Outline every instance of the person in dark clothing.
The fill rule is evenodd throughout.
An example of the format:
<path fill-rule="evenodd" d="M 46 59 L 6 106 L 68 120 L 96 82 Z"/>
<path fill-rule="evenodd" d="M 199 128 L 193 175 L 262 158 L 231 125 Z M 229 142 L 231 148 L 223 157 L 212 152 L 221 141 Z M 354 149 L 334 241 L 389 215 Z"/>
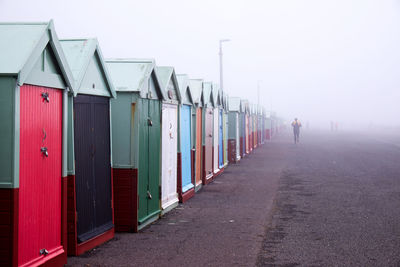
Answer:
<path fill-rule="evenodd" d="M 294 140 L 295 144 L 299 142 L 300 127 L 302 126 L 300 122 L 297 118 L 295 118 L 291 125 L 292 125 L 294 134 Z"/>

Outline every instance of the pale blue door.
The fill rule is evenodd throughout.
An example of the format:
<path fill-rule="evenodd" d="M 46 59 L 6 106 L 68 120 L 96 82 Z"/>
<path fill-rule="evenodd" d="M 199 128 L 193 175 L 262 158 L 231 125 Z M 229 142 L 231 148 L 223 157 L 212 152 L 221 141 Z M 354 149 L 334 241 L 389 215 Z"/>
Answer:
<path fill-rule="evenodd" d="M 221 110 L 219 110 L 219 166 L 221 169 L 224 165 L 223 158 L 224 149 L 223 151 L 223 111 Z"/>
<path fill-rule="evenodd" d="M 241 136 L 243 140 L 242 141 L 242 150 L 243 154 L 245 154 L 246 148 L 246 117 L 245 113 L 242 113 L 241 115 L 242 119 L 241 121 L 242 123 L 241 128 L 242 126 L 241 132 Z"/>
<path fill-rule="evenodd" d="M 191 176 L 191 107 L 187 105 L 183 105 L 181 109 L 181 119 L 180 123 L 181 129 L 181 143 L 182 165 L 182 192 L 185 192 L 194 187 L 193 186 Z"/>

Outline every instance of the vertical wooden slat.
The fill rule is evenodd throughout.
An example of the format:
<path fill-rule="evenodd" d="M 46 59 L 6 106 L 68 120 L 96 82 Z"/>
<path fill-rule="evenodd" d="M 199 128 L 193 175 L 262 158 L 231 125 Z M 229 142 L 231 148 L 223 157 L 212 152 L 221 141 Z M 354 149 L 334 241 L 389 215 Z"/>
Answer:
<path fill-rule="evenodd" d="M 197 108 L 196 113 L 196 150 L 195 165 L 196 163 L 195 176 L 196 186 L 200 184 L 201 184 L 202 180 L 202 133 L 202 110 L 201 108 Z"/>
<path fill-rule="evenodd" d="M 42 257 L 39 253 L 40 249 L 47 249 L 50 253 L 61 247 L 61 182 L 62 148 L 62 91 L 38 86 L 26 85 L 21 87 L 20 96 L 20 169 L 19 230 L 19 239 L 18 246 L 19 254 L 18 261 L 19 265 L 30 262 Z M 40 147 L 47 147 L 49 156 L 45 156 L 40 152 Z M 50 102 L 46 101 L 42 98 L 41 93 L 48 93 Z"/>

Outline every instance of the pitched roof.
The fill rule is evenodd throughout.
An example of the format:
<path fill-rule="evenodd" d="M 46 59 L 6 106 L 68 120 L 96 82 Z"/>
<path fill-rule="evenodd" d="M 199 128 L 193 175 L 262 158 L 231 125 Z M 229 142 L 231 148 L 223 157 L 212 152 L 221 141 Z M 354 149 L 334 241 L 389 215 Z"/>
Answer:
<path fill-rule="evenodd" d="M 102 55 L 97 39 L 93 38 L 89 39 L 76 39 L 60 40 L 63 49 L 68 63 L 74 78 L 76 87 L 77 89 L 75 93 L 77 94 L 80 87 L 84 78 L 88 68 L 91 60 L 95 55 L 98 57 L 101 70 L 107 83 L 108 88 L 111 96 L 115 97 L 116 95 L 113 83 L 109 74 Z"/>
<path fill-rule="evenodd" d="M 192 104 L 194 104 L 191 87 L 190 84 L 189 80 L 189 76 L 186 74 L 178 74 L 176 75 L 179 86 L 180 93 L 182 101 L 182 104 L 186 97 L 186 93 L 189 97 L 189 99 L 186 99 Z"/>
<path fill-rule="evenodd" d="M 203 87 L 203 80 L 201 79 L 190 79 L 189 82 L 190 87 L 192 92 L 193 100 L 195 104 L 201 104 L 201 99 Z"/>
<path fill-rule="evenodd" d="M 0 43 L 0 74 L 14 75 L 17 76 L 17 83 L 22 86 L 27 77 L 28 77 L 36 62 L 48 44 L 50 44 L 58 64 L 69 89 L 73 92 L 74 86 L 72 74 L 67 63 L 56 34 L 53 22 L 52 20 L 48 22 L 32 23 L 0 23 L 0 35 L 2 40 Z"/>
<path fill-rule="evenodd" d="M 222 104 L 220 100 L 220 96 L 219 94 L 220 88 L 218 84 L 214 83 L 213 82 L 212 91 L 213 99 L 214 103 L 214 107 L 217 107 L 221 105 Z"/>
<path fill-rule="evenodd" d="M 249 101 L 246 99 L 242 99 L 242 106 L 244 110 L 245 113 L 249 114 L 250 112 Z"/>
<path fill-rule="evenodd" d="M 160 93 L 165 100 L 165 96 L 161 88 L 161 82 L 156 71 L 154 71 L 155 67 L 155 59 L 106 59 L 106 64 L 112 79 L 116 91 L 127 92 L 139 92 L 144 89 L 145 84 L 153 73 L 155 75 L 157 84 L 160 88 Z"/>
<path fill-rule="evenodd" d="M 179 86 L 174 69 L 173 67 L 167 66 L 156 66 L 156 71 L 158 75 L 159 79 L 161 83 L 161 88 L 166 96 L 168 94 L 168 86 L 171 80 L 174 85 L 177 98 L 177 99 L 180 103 L 181 99 L 181 96 Z"/>
<path fill-rule="evenodd" d="M 207 104 L 209 103 L 210 104 L 213 106 L 214 106 L 214 100 L 213 102 L 211 91 L 212 93 L 212 82 L 204 82 L 203 85 L 203 90 L 202 95 L 204 103 Z"/>
<path fill-rule="evenodd" d="M 241 110 L 241 99 L 238 97 L 229 97 L 229 111 L 235 111 L 240 112 Z"/>

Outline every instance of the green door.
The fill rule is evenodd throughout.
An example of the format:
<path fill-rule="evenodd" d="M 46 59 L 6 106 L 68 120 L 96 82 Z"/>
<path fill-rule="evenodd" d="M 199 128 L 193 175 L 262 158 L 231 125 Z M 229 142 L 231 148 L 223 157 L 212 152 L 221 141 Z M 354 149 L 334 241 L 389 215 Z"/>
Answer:
<path fill-rule="evenodd" d="M 142 102 L 140 115 L 139 140 L 139 168 L 138 172 L 139 176 L 139 203 L 138 218 L 139 224 L 141 224 L 160 212 L 160 198 L 159 177 L 160 173 L 159 169 L 160 165 L 160 136 L 161 132 L 160 121 L 160 102 L 156 100 L 141 99 Z"/>
<path fill-rule="evenodd" d="M 148 200 L 148 208 L 149 216 L 152 216 L 160 212 L 160 157 L 161 123 L 161 117 L 160 102 L 157 100 L 149 100 L 149 117 L 152 122 L 152 126 L 149 126 L 149 191 L 153 198 Z"/>

